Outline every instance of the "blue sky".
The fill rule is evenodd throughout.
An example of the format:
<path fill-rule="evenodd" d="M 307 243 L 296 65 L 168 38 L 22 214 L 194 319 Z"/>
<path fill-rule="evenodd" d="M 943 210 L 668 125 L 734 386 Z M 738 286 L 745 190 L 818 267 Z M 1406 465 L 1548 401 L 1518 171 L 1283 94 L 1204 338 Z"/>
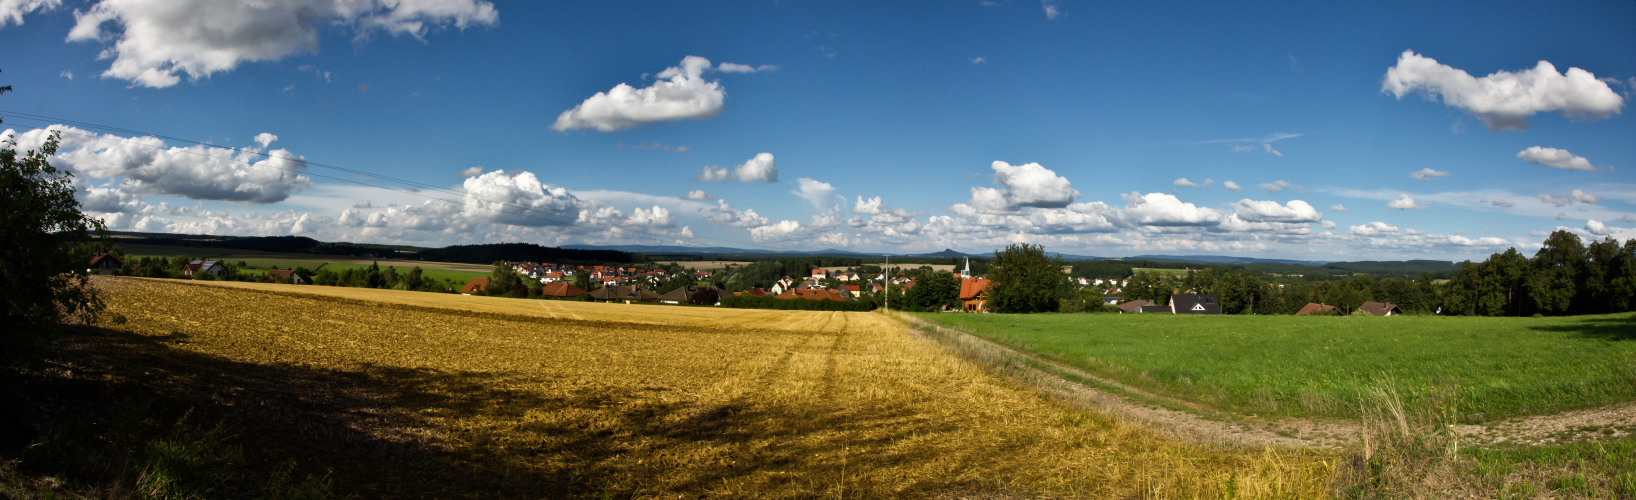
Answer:
<path fill-rule="evenodd" d="M 1636 123 L 1626 111 L 1636 84 L 1636 2 L 1357 3 L 1301 2 L 1200 6 L 1192 2 L 1115 5 L 1068 1 L 878 2 L 559 2 L 271 0 L 254 4 L 200 0 L 0 0 L 0 82 L 16 89 L 0 99 L 0 117 L 20 148 L 36 147 L 48 129 L 63 131 L 64 146 L 53 163 L 76 172 L 82 203 L 114 229 L 240 235 L 300 234 L 324 240 L 431 245 L 518 241 L 546 244 L 667 244 L 801 250 L 989 252 L 1017 241 L 1083 255 L 1213 254 L 1312 260 L 1475 259 L 1515 245 L 1531 253 L 1548 232 L 1564 227 L 1588 238 L 1636 239 Z"/>

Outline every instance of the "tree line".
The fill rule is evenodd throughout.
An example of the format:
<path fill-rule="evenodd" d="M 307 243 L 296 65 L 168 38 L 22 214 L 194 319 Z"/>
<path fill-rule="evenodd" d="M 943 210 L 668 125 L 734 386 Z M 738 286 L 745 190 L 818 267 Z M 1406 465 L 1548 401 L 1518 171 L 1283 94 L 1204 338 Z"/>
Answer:
<path fill-rule="evenodd" d="M 1463 262 L 1457 275 L 1447 283 L 1444 292 L 1444 314 L 1487 316 L 1505 316 L 1601 314 L 1636 310 L 1636 239 L 1619 242 L 1611 238 L 1585 243 L 1574 233 L 1560 229 L 1547 237 L 1540 250 L 1530 259 L 1514 248 L 1492 255 L 1481 263 Z"/>

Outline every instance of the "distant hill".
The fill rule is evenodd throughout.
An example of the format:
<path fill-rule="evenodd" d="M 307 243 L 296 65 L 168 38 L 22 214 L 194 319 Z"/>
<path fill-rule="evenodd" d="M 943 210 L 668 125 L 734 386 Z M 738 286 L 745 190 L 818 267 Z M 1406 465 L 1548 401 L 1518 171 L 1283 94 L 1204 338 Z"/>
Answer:
<path fill-rule="evenodd" d="M 414 256 L 422 260 L 482 264 L 487 264 L 499 261 L 521 261 L 565 263 L 621 263 L 642 262 L 647 260 L 644 256 L 617 250 L 596 250 L 548 247 L 527 243 L 497 243 L 499 244 L 459 245 L 436 249 L 421 250 Z"/>
<path fill-rule="evenodd" d="M 115 244 L 136 244 L 170 246 L 186 246 L 222 249 L 233 249 L 272 252 L 354 256 L 359 255 L 377 255 L 389 258 L 402 258 L 411 253 L 421 250 L 419 247 L 338 242 L 323 242 L 303 236 L 281 236 L 249 237 L 155 233 L 142 233 L 109 231 Z"/>
<path fill-rule="evenodd" d="M 1410 274 L 1431 273 L 1435 275 L 1454 273 L 1459 270 L 1459 265 L 1450 261 L 1422 260 L 1412 260 L 1408 261 L 1369 261 L 1347 262 L 1332 262 L 1322 267 L 1359 273 L 1382 274 Z"/>
<path fill-rule="evenodd" d="M 1284 259 L 1268 259 L 1245 257 L 1200 255 L 1172 256 L 1168 255 L 1140 255 L 1124 258 L 1124 260 L 1143 260 L 1155 262 L 1172 262 L 1214 264 L 1289 264 L 1313 266 L 1323 266 L 1330 263 L 1323 261 L 1308 261 Z"/>

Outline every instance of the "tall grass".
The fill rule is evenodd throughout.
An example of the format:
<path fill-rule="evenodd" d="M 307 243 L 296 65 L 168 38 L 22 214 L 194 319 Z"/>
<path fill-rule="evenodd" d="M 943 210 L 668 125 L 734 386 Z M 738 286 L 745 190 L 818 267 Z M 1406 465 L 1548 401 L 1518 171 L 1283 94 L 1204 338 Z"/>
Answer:
<path fill-rule="evenodd" d="M 1604 441 L 1586 441 L 1541 446 L 1513 445 L 1482 447 L 1463 445 L 1455 428 L 1459 387 L 1447 382 L 1427 389 L 1428 396 L 1415 403 L 1404 401 L 1399 383 L 1383 377 L 1362 390 L 1357 401 L 1364 428 L 1361 444 L 1344 458 L 1335 475 L 1336 496 L 1363 500 L 1384 499 L 1497 498 L 1636 498 L 1636 438 L 1626 437 Z"/>
<path fill-rule="evenodd" d="M 1398 381 L 1398 397 L 1411 406 L 1438 396 L 1427 389 L 1443 382 L 1459 383 L 1461 390 L 1450 404 L 1461 422 L 1471 422 L 1597 406 L 1636 399 L 1636 317 L 1629 315 L 1555 318 L 1349 317 L 1114 315 L 1011 315 L 927 314 L 921 318 L 963 329 L 1009 346 L 1147 390 L 1238 413 L 1271 416 L 1361 417 L 1356 397 L 1384 375 Z"/>

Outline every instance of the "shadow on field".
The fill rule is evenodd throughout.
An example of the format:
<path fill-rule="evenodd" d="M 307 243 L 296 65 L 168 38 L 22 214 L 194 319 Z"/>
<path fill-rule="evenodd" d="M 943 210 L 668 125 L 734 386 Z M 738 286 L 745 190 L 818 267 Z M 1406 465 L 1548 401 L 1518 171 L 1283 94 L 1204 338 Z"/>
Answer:
<path fill-rule="evenodd" d="M 213 459 L 231 464 L 202 464 L 210 497 L 257 497 L 285 470 L 295 479 L 329 477 L 331 494 L 364 498 L 546 498 L 620 496 L 674 492 L 705 493 L 731 479 L 748 479 L 758 493 L 798 490 L 845 480 L 833 468 L 868 470 L 935 458 L 879 452 L 840 457 L 836 450 L 873 448 L 921 433 L 948 430 L 918 420 L 909 408 L 872 409 L 863 415 L 848 407 L 794 408 L 743 401 L 710 406 L 666 401 L 638 391 L 587 390 L 557 399 L 506 389 L 505 375 L 375 367 L 346 370 L 247 363 L 173 347 L 188 342 L 187 335 L 147 336 L 99 328 L 80 328 L 34 368 L 1 372 L 0 417 L 0 458 L 17 459 L 23 472 L 58 476 L 106 490 L 135 483 L 151 452 L 178 428 L 220 426 L 232 452 Z M 951 486 L 904 479 L 892 487 L 898 496 L 924 496 Z M 534 412 L 582 411 L 596 418 L 533 419 Z M 449 422 L 478 422 L 449 433 Z M 848 484 L 844 488 L 868 491 L 870 485 Z"/>
<path fill-rule="evenodd" d="M 1636 341 L 1636 315 L 1619 315 L 1615 316 L 1604 316 L 1585 318 L 1576 318 L 1572 323 L 1556 326 L 1543 326 L 1533 327 L 1535 330 L 1575 334 L 1585 337 L 1619 341 Z"/>

